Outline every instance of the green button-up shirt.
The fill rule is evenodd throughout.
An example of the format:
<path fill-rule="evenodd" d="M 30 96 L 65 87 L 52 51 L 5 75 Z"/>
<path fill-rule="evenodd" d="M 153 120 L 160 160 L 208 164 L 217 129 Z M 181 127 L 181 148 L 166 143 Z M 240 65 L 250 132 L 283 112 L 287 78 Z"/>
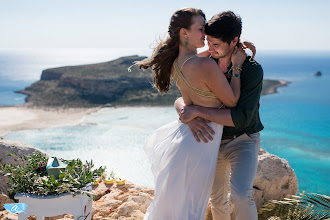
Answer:
<path fill-rule="evenodd" d="M 233 122 L 236 127 L 229 127 L 225 126 L 223 132 L 223 136 L 234 135 L 240 135 L 244 133 L 250 134 L 261 131 L 264 127 L 260 121 L 259 112 L 259 103 L 263 80 L 263 70 L 260 64 L 253 60 L 249 55 L 244 62 L 242 67 L 241 78 L 241 92 L 240 97 L 238 101 L 237 106 L 230 109 Z M 226 72 L 225 75 L 231 75 Z M 229 82 L 232 78 L 228 78 Z M 231 64 L 228 69 L 230 70 Z"/>

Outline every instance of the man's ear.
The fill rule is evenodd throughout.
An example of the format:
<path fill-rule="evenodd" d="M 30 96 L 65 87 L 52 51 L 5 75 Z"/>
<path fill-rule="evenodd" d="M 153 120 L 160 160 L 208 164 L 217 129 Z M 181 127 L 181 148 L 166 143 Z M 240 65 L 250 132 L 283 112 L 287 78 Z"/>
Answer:
<path fill-rule="evenodd" d="M 231 42 L 231 44 L 232 46 L 236 46 L 238 42 L 238 37 L 236 36 Z"/>

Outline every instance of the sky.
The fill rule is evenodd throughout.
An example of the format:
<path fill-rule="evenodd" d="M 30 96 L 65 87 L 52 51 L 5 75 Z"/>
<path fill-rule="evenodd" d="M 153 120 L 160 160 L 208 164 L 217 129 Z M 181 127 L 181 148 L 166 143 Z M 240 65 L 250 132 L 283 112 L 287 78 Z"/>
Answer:
<path fill-rule="evenodd" d="M 21 0 L 0 0 L 0 48 L 128 48 L 148 48 L 153 47 L 159 38 L 164 38 L 166 33 L 171 15 L 178 9 L 185 7 L 193 7 L 202 9 L 209 20 L 214 14 L 227 10 L 231 10 L 241 16 L 243 24 L 242 36 L 255 44 L 259 50 L 315 50 L 330 51 L 330 44 L 326 44 L 330 37 L 330 1 L 326 0 L 281 0 L 273 1 L 261 0 L 251 1 L 192 0 L 188 1 L 172 0 L 161 1 L 155 0 L 93 0 L 31 0 L 27 1 Z"/>

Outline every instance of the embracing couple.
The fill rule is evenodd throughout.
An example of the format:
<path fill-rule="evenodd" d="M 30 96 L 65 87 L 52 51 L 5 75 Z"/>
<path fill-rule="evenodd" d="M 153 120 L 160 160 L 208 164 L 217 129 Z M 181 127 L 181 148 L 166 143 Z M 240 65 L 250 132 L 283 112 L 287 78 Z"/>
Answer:
<path fill-rule="evenodd" d="M 149 136 L 144 147 L 151 165 L 155 183 L 155 192 L 154 199 L 148 208 L 144 219 L 161 220 L 203 220 L 207 205 L 210 198 L 213 219 L 229 220 L 231 211 L 237 219 L 257 220 L 257 211 L 252 195 L 252 189 L 257 167 L 260 138 L 259 132 L 264 128 L 259 119 L 259 100 L 262 87 L 263 73 L 261 66 L 244 52 L 240 43 L 240 38 L 242 26 L 240 17 L 229 11 L 223 12 L 214 16 L 206 23 L 204 14 L 201 10 L 192 8 L 184 8 L 175 12 L 171 18 L 168 33 L 168 38 L 159 44 L 151 57 L 136 63 L 141 68 L 151 68 L 153 73 L 153 83 L 160 93 L 165 93 L 169 90 L 172 79 L 181 91 L 182 97 L 176 100 L 175 107 L 180 116 L 180 120 L 173 122 L 158 129 Z M 209 49 L 197 55 L 197 48 L 203 48 L 206 35 Z M 233 210 L 229 210 L 229 202 L 227 196 L 230 188 L 230 204 Z"/>

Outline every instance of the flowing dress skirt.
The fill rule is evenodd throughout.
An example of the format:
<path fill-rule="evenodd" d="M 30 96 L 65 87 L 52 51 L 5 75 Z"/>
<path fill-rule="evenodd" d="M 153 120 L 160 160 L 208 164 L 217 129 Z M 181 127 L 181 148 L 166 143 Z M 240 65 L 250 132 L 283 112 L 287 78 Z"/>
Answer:
<path fill-rule="evenodd" d="M 147 139 L 144 146 L 144 149 L 151 164 L 152 171 L 154 176 L 155 190 L 154 200 L 148 208 L 144 218 L 146 220 L 203 220 L 208 202 L 211 189 L 213 183 L 220 144 L 222 134 L 223 126 L 212 122 L 208 125 L 215 131 L 214 140 L 207 143 L 202 142 L 197 142 L 186 124 L 184 124 L 179 121 L 175 121 L 154 131 Z"/>

